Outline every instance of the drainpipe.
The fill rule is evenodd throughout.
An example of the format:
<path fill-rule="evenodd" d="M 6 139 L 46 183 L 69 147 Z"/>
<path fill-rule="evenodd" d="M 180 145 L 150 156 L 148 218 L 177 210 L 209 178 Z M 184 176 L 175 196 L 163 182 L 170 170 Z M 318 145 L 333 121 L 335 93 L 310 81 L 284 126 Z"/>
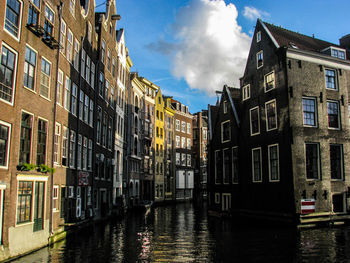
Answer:
<path fill-rule="evenodd" d="M 53 160 L 54 152 L 54 143 L 56 115 L 57 94 L 58 85 L 57 81 L 58 77 L 59 67 L 60 48 L 57 49 L 56 68 L 56 81 L 54 97 L 53 114 L 53 134 L 52 147 L 51 166 L 53 169 L 54 165 L 54 158 Z M 53 192 L 54 182 L 53 183 L 54 175 L 52 170 L 51 172 L 50 193 L 50 209 L 49 226 L 49 230 L 50 238 L 53 234 L 53 195 L 52 197 Z M 59 25 L 58 29 L 59 33 L 59 37 L 58 41 L 60 41 L 61 32 L 61 28 L 62 12 L 64 4 L 61 0 L 60 2 L 61 3 L 57 6 L 59 19 Z"/>

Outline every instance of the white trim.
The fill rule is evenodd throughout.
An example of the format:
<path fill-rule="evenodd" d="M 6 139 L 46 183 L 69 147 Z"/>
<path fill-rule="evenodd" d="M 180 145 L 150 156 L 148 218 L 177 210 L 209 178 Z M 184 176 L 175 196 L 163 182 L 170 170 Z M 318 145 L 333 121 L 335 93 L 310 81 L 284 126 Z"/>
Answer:
<path fill-rule="evenodd" d="M 276 48 L 279 48 L 280 47 L 278 43 L 271 33 L 263 22 L 263 20 L 262 22 L 259 18 L 258 20 L 261 24 L 264 29 L 274 44 Z"/>
<path fill-rule="evenodd" d="M 332 100 L 327 99 L 326 102 L 327 119 L 327 126 L 329 130 L 340 130 L 342 129 L 342 125 L 341 114 L 340 104 L 338 100 Z M 328 115 L 328 105 L 329 101 L 331 103 L 336 103 L 338 106 L 338 123 L 339 127 L 338 128 L 330 127 L 329 128 Z"/>
<path fill-rule="evenodd" d="M 257 52 L 256 55 L 256 59 L 257 69 L 261 68 L 262 66 L 263 68 L 264 62 L 264 57 L 263 50 L 261 50 Z M 258 58 L 261 53 L 262 55 L 262 63 L 259 67 L 259 62 Z"/>
<path fill-rule="evenodd" d="M 7 33 L 18 42 L 20 42 L 21 32 L 22 21 L 23 13 L 23 4 L 22 0 L 17 0 L 21 3 L 19 19 L 18 33 L 18 37 L 16 37 L 10 32 L 5 28 L 6 18 L 6 9 L 8 0 L 6 0 L 6 2 L 4 6 L 5 8 L 4 17 L 3 30 Z"/>
<path fill-rule="evenodd" d="M 48 181 L 49 176 L 47 175 L 29 175 L 21 174 L 17 174 L 16 179 L 17 177 L 17 181 L 46 181 L 44 182 Z"/>
<path fill-rule="evenodd" d="M 39 59 L 38 51 L 34 49 L 34 48 L 27 43 L 26 44 L 26 48 L 28 47 L 30 49 L 35 53 L 36 53 L 36 62 L 34 74 L 34 77 L 33 90 L 25 86 L 23 82 L 23 87 L 32 92 L 37 93 L 36 90 L 36 86 L 37 82 L 36 80 L 37 76 L 38 64 L 38 57 Z M 26 60 L 25 55 L 26 55 L 24 52 L 24 60 L 23 67 L 24 65 Z M 23 73 L 24 75 L 24 72 Z"/>
<path fill-rule="evenodd" d="M 39 96 L 49 101 L 51 101 L 51 84 L 52 70 L 53 70 L 51 61 L 47 59 L 45 58 L 47 57 L 41 56 L 40 71 L 40 79 L 39 92 Z M 50 64 L 50 75 L 48 76 L 49 78 L 48 95 L 48 97 L 43 96 L 41 93 L 41 74 L 45 74 L 46 76 L 46 73 L 43 73 L 41 68 L 42 60 L 44 60 Z M 53 95 L 56 96 L 56 95 L 57 94 Z"/>
<path fill-rule="evenodd" d="M 277 108 L 277 104 L 276 99 L 272 99 L 272 100 L 265 102 L 265 111 L 266 127 L 266 131 L 270 131 L 275 130 L 278 128 L 278 123 Z M 269 129 L 268 124 L 267 106 L 267 104 L 273 104 L 271 103 L 275 103 L 275 109 L 274 107 L 275 113 L 275 119 L 276 127 L 274 128 Z"/>
<path fill-rule="evenodd" d="M 248 84 L 242 87 L 242 101 L 248 100 L 250 98 L 251 92 L 250 84 Z M 246 92 L 244 91 L 247 90 L 249 91 L 249 96 L 245 96 Z"/>
<path fill-rule="evenodd" d="M 304 127 L 317 128 L 318 128 L 318 112 L 317 108 L 318 108 L 317 102 L 317 98 L 315 97 L 311 97 L 303 96 L 302 99 L 302 104 L 301 106 L 302 110 L 302 114 L 303 120 L 302 118 L 302 123 Z M 315 103 L 315 108 L 314 106 L 315 114 L 315 125 L 308 125 L 304 123 L 304 113 L 303 102 L 304 98 L 306 100 L 313 100 Z"/>
<path fill-rule="evenodd" d="M 260 110 L 259 106 L 255 106 L 257 107 L 254 107 L 250 109 L 249 109 L 250 125 L 250 135 L 253 136 L 258 135 L 260 134 Z M 259 131 L 256 133 L 252 133 L 252 125 L 251 112 L 254 110 L 257 109 L 258 111 L 257 110 L 258 114 L 258 125 L 259 129 L 258 129 Z"/>
<path fill-rule="evenodd" d="M 10 157 L 9 156 L 10 154 L 11 138 L 12 124 L 5 122 L 0 120 L 0 124 L 9 128 L 8 135 L 7 148 L 6 165 L 4 166 L 0 166 L 0 169 L 8 169 L 9 165 L 9 161 Z M 2 189 L 1 186 L 2 186 L 0 183 L 0 189 Z M 1 239 L 1 235 L 0 237 Z M 6 186 L 5 187 L 6 189 Z"/>
<path fill-rule="evenodd" d="M 262 148 L 260 147 L 256 147 L 258 148 L 253 148 L 251 151 L 252 160 L 251 158 L 252 164 L 252 182 L 255 183 L 261 183 L 262 181 Z M 261 180 L 254 180 L 254 157 L 253 153 L 255 150 L 259 150 L 260 154 L 259 153 L 260 157 L 259 155 L 260 161 L 259 159 L 260 165 L 260 176 Z"/>
<path fill-rule="evenodd" d="M 231 129 L 230 120 L 226 120 L 226 121 L 221 122 L 221 142 L 223 143 L 231 141 Z M 229 123 L 229 139 L 224 141 L 223 135 L 224 137 L 224 132 L 223 127 L 225 123 Z"/>
<path fill-rule="evenodd" d="M 29 162 L 27 163 L 31 163 L 33 158 L 33 142 L 34 124 L 34 114 L 22 109 L 20 113 L 20 129 L 22 129 L 21 123 L 22 121 L 22 116 L 23 112 L 32 116 L 31 136 L 30 149 L 30 155 Z M 19 142 L 18 153 L 20 153 L 21 137 L 21 132 L 20 130 L 19 138 Z M 18 160 L 19 162 L 19 157 L 21 156 L 18 156 Z"/>
<path fill-rule="evenodd" d="M 269 92 L 274 89 L 276 88 L 276 83 L 275 72 L 273 69 L 272 71 L 264 75 L 264 91 L 265 93 Z M 267 86 L 266 77 L 269 75 L 272 74 L 273 76 L 273 87 L 271 89 L 267 90 L 266 89 Z"/>
<path fill-rule="evenodd" d="M 258 31 L 256 34 L 256 41 L 257 43 L 261 41 L 261 31 Z"/>
<path fill-rule="evenodd" d="M 268 145 L 268 162 L 269 178 L 269 182 L 279 182 L 280 180 L 280 166 L 279 149 L 279 144 L 278 143 L 274 144 Z M 273 180 L 271 179 L 271 175 L 270 158 L 270 148 L 275 147 L 273 146 L 277 146 L 277 159 L 278 163 L 277 168 L 278 178 L 277 180 Z"/>
<path fill-rule="evenodd" d="M 328 90 L 339 91 L 338 73 L 338 71 L 336 69 L 328 67 L 325 67 L 323 71 L 324 71 L 324 77 L 325 85 L 325 89 Z M 334 82 L 335 88 L 336 89 L 327 88 L 326 74 L 326 70 L 331 71 L 335 72 L 334 73 L 334 78 L 335 84 Z"/>

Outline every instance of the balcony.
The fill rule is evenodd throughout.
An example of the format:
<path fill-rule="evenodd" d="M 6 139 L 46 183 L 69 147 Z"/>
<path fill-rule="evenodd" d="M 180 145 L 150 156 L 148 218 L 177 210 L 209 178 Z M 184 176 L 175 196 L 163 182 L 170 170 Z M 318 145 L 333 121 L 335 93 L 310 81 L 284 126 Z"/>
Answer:
<path fill-rule="evenodd" d="M 45 33 L 45 31 L 43 27 L 37 24 L 32 23 L 28 23 L 26 26 L 27 28 L 37 36 L 40 37 L 44 35 Z"/>

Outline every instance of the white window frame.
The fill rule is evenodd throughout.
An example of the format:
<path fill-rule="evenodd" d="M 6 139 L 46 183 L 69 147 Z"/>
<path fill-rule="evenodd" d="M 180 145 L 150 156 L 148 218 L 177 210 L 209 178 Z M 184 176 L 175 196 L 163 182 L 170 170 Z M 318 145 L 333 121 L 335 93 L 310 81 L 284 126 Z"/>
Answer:
<path fill-rule="evenodd" d="M 53 157 L 54 161 L 54 165 L 58 165 L 60 164 L 61 154 L 60 149 L 61 151 L 61 135 L 62 127 L 60 123 L 56 122 L 55 124 L 54 139 L 54 147 L 57 147 L 56 152 L 54 148 L 54 155 Z M 56 135 L 58 138 L 57 142 L 55 142 L 56 138 L 55 140 Z M 59 127 L 59 130 L 57 130 L 57 127 Z M 55 156 L 55 154 L 57 159 L 56 161 Z"/>
<path fill-rule="evenodd" d="M 59 211 L 59 185 L 55 185 L 53 186 L 52 199 L 55 200 L 57 200 L 57 208 L 55 207 L 53 207 L 53 211 L 55 212 Z M 53 205 L 54 205 L 54 201 L 53 200 Z"/>
<path fill-rule="evenodd" d="M 301 107 L 302 107 L 303 125 L 305 127 L 312 127 L 317 128 L 318 126 L 318 118 L 317 103 L 317 99 L 314 97 L 302 97 L 302 103 Z M 314 102 L 314 107 L 315 121 L 315 125 L 311 125 L 305 124 L 304 114 L 304 110 L 303 101 L 306 100 L 313 100 Z"/>
<path fill-rule="evenodd" d="M 74 42 L 74 36 L 72 31 L 68 28 L 67 40 L 66 51 L 66 57 L 68 61 L 72 64 L 73 62 L 73 52 L 74 46 L 73 48 Z"/>
<path fill-rule="evenodd" d="M 257 43 L 261 41 L 261 31 L 258 31 L 256 34 L 256 39 Z"/>
<path fill-rule="evenodd" d="M 187 134 L 191 134 L 191 123 L 187 123 Z"/>
<path fill-rule="evenodd" d="M 42 56 L 40 66 L 40 80 L 39 95 L 43 98 L 44 98 L 50 101 L 51 93 L 50 95 L 51 89 L 51 82 L 52 68 L 52 64 L 49 60 Z M 48 97 L 45 97 L 43 94 L 42 96 L 41 87 L 42 83 L 41 82 L 41 77 L 42 79 L 41 75 L 43 74 L 49 78 L 49 83 L 47 89 L 48 87 Z M 42 62 L 42 60 L 45 60 L 50 66 L 50 75 L 48 75 L 44 72 L 43 72 L 41 68 Z"/>
<path fill-rule="evenodd" d="M 73 56 L 74 62 L 73 60 L 74 67 L 76 71 L 79 71 L 79 48 L 80 44 L 78 40 L 75 37 L 74 39 L 74 47 Z"/>
<path fill-rule="evenodd" d="M 325 88 L 328 90 L 339 91 L 338 78 L 337 70 L 333 68 L 324 68 L 324 72 Z M 327 77 L 326 73 L 327 71 L 331 71 L 334 72 L 334 83 L 335 87 L 334 89 L 332 88 L 328 88 L 327 85 Z"/>
<path fill-rule="evenodd" d="M 19 23 L 18 27 L 18 31 L 17 36 L 14 35 L 9 31 L 5 28 L 6 20 L 6 16 L 7 4 L 8 0 L 6 0 L 4 7 L 5 9 L 3 15 L 4 15 L 3 30 L 7 33 L 18 42 L 20 41 L 21 33 L 22 20 L 23 12 L 23 1 L 21 0 L 17 0 L 19 1 L 21 6 L 20 7 Z"/>
<path fill-rule="evenodd" d="M 176 135 L 175 138 L 176 148 L 180 148 L 181 142 L 180 136 Z"/>
<path fill-rule="evenodd" d="M 280 166 L 279 149 L 279 145 L 278 143 L 276 144 L 268 145 L 268 161 L 269 177 L 269 181 L 272 182 L 279 182 L 280 180 Z M 270 148 L 272 148 L 273 147 L 277 147 L 277 175 L 278 179 L 272 179 L 271 174 L 272 170 L 271 169 L 271 161 Z"/>
<path fill-rule="evenodd" d="M 0 165 L 0 169 L 8 169 L 9 165 L 10 153 L 11 137 L 11 130 L 12 126 L 11 124 L 0 120 L 0 124 L 4 126 L 8 127 L 8 137 L 6 155 L 6 165 L 4 166 Z"/>
<path fill-rule="evenodd" d="M 176 119 L 175 121 L 175 125 L 176 131 L 180 131 L 180 120 Z"/>
<path fill-rule="evenodd" d="M 70 130 L 69 143 L 69 152 L 68 156 L 69 160 L 69 167 L 71 168 L 75 168 L 76 166 L 76 132 L 74 130 Z"/>
<path fill-rule="evenodd" d="M 278 128 L 278 123 L 277 108 L 277 104 L 276 99 L 272 99 L 274 100 L 271 100 L 265 103 L 265 111 L 266 127 L 266 131 L 270 131 L 275 130 Z M 275 127 L 271 128 L 268 127 L 268 117 L 267 106 L 268 104 L 272 104 L 274 103 L 275 105 L 275 109 L 274 107 L 275 115 Z"/>
<path fill-rule="evenodd" d="M 270 72 L 264 75 L 264 89 L 265 93 L 269 92 L 274 89 L 275 89 L 276 85 L 275 80 L 276 82 L 275 76 L 275 72 L 273 71 Z M 267 88 L 269 83 L 272 83 L 272 87 L 268 89 Z M 271 75 L 272 80 L 270 81 L 268 81 L 268 79 Z"/>
<path fill-rule="evenodd" d="M 242 100 L 244 101 L 250 98 L 251 93 L 250 84 L 246 84 L 248 85 L 243 86 L 242 91 Z"/>
<path fill-rule="evenodd" d="M 256 147 L 258 148 L 253 148 L 251 151 L 251 156 L 252 166 L 251 164 L 252 170 L 252 182 L 255 183 L 261 183 L 262 181 L 262 148 L 260 147 Z M 255 150 L 259 150 L 259 155 L 260 171 L 259 169 L 260 175 L 260 180 L 255 180 L 254 177 L 254 151 L 257 151 Z"/>
<path fill-rule="evenodd" d="M 221 142 L 223 143 L 231 141 L 231 127 L 230 120 L 225 120 L 227 121 L 223 121 L 221 124 Z M 229 123 L 229 139 L 224 141 L 224 125 L 225 123 Z"/>
<path fill-rule="evenodd" d="M 191 138 L 187 138 L 187 149 L 189 149 L 190 151 L 191 147 Z"/>
<path fill-rule="evenodd" d="M 77 112 L 78 102 L 79 104 L 78 100 L 78 96 L 77 98 L 78 92 L 78 87 L 75 83 L 71 81 L 71 88 L 72 86 L 71 95 L 71 113 L 75 116 L 77 116 Z"/>
<path fill-rule="evenodd" d="M 58 71 L 57 83 L 56 98 L 56 103 L 60 106 L 64 105 L 63 104 L 63 96 L 64 74 L 63 72 L 60 68 Z"/>
<path fill-rule="evenodd" d="M 71 102 L 71 83 L 70 78 L 66 75 L 65 81 L 64 92 L 64 108 L 69 112 L 70 112 Z"/>
<path fill-rule="evenodd" d="M 63 124 L 62 135 L 62 147 L 61 162 L 62 166 L 67 167 L 68 167 L 69 155 L 69 129 L 65 126 Z M 66 165 L 63 165 L 62 159 L 65 158 L 66 158 Z M 66 147 L 65 144 L 65 140 L 66 142 Z M 64 154 L 65 151 L 65 156 Z"/>
<path fill-rule="evenodd" d="M 262 66 L 263 68 L 263 63 L 264 65 L 263 60 L 263 50 L 262 50 L 258 52 L 257 51 L 256 57 L 257 69 L 261 68 Z M 261 54 L 262 56 L 262 62 L 260 66 L 259 65 L 259 58 Z"/>
<path fill-rule="evenodd" d="M 260 111 L 259 106 L 255 106 L 257 107 L 254 107 L 249 110 L 250 122 L 250 135 L 253 136 L 260 134 Z M 254 110 L 257 109 L 258 115 L 258 132 L 254 133 L 252 133 L 252 111 Z"/>
<path fill-rule="evenodd" d="M 328 129 L 333 130 L 340 130 L 342 129 L 341 116 L 341 112 L 340 105 L 339 101 L 335 100 L 328 100 L 326 101 L 327 113 L 327 117 L 328 125 L 327 123 Z M 328 115 L 329 117 L 328 110 L 328 103 L 336 103 L 338 106 L 338 126 L 340 127 L 330 127 L 329 124 L 328 117 L 329 119 Z"/>
<path fill-rule="evenodd" d="M 62 18 L 61 22 L 60 35 L 60 52 L 63 56 L 65 56 L 66 40 L 67 27 L 65 22 Z"/>

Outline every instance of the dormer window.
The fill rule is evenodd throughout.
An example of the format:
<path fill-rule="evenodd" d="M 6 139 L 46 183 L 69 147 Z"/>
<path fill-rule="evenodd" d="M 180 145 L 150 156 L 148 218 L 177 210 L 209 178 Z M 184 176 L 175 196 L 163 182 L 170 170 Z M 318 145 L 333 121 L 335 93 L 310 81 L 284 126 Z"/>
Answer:
<path fill-rule="evenodd" d="M 336 49 L 333 49 L 332 47 L 331 52 L 331 56 L 339 58 L 345 60 L 345 51 Z"/>
<path fill-rule="evenodd" d="M 256 41 L 259 42 L 261 41 L 261 31 L 258 31 L 256 35 Z"/>
<path fill-rule="evenodd" d="M 261 52 L 258 52 L 256 56 L 257 60 L 257 69 L 258 69 L 263 66 L 263 51 L 259 51 Z"/>

